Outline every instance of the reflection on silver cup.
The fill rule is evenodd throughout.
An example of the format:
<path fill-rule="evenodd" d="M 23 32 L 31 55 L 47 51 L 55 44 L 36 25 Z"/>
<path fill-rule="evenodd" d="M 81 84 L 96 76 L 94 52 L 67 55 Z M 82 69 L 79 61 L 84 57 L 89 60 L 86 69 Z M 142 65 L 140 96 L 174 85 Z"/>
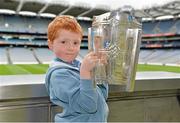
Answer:
<path fill-rule="evenodd" d="M 101 84 L 105 82 L 107 82 L 110 84 L 121 85 L 125 86 L 126 91 L 133 91 L 136 69 L 138 56 L 139 54 L 141 35 L 141 31 L 142 25 L 136 19 L 133 15 L 132 9 L 127 10 L 123 8 L 115 11 L 98 16 L 95 16 L 93 22 L 92 28 L 90 29 L 89 30 L 88 40 L 89 44 L 89 50 L 97 53 L 99 58 L 99 61 L 93 71 L 92 76 L 93 79 L 96 84 Z M 102 61 L 103 57 L 105 57 L 106 63 L 104 65 Z"/>

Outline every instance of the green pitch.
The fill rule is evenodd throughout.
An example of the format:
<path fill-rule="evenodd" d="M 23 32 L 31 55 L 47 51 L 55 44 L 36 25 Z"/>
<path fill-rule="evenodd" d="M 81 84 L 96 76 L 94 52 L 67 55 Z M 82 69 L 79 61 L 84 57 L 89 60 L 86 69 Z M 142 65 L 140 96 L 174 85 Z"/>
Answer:
<path fill-rule="evenodd" d="M 0 75 L 10 75 L 27 74 L 45 74 L 47 69 L 48 69 L 48 65 L 46 64 L 31 64 L 29 65 L 24 64 L 20 65 L 0 65 Z M 137 70 L 138 71 L 164 71 L 169 72 L 180 73 L 180 67 L 168 66 L 152 65 L 138 65 Z"/>
<path fill-rule="evenodd" d="M 169 66 L 155 65 L 145 65 L 139 64 L 137 68 L 137 71 L 142 71 L 140 72 L 145 71 L 162 71 L 169 72 L 180 73 L 180 67 L 176 66 Z"/>
<path fill-rule="evenodd" d="M 24 64 L 20 65 L 0 65 L 0 75 L 10 75 L 25 74 L 44 74 L 48 68 L 48 65 L 46 64 L 31 64 L 25 65 L 27 64 Z"/>

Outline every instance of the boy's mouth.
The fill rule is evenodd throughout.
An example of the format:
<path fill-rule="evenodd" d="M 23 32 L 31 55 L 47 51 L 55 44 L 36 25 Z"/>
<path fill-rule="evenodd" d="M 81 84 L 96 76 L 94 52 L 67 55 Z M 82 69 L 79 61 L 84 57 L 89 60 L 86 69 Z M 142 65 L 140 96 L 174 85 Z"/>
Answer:
<path fill-rule="evenodd" d="M 66 53 L 66 55 L 75 55 L 72 53 Z"/>

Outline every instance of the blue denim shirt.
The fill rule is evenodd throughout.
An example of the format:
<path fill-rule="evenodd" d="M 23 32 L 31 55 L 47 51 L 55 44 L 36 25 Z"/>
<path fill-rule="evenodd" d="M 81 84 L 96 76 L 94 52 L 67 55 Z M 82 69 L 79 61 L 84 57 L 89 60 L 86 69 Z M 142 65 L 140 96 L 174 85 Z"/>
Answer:
<path fill-rule="evenodd" d="M 56 114 L 55 118 L 55 122 L 107 122 L 108 112 L 108 107 L 106 101 L 106 100 L 108 96 L 108 84 L 96 85 L 98 86 L 94 87 L 92 80 L 86 79 L 80 79 L 80 62 L 76 60 L 73 61 L 72 64 L 64 62 L 64 61 L 56 57 L 47 72 L 46 77 L 46 82 L 45 84 L 50 97 L 50 100 L 55 104 L 63 108 L 63 111 Z"/>

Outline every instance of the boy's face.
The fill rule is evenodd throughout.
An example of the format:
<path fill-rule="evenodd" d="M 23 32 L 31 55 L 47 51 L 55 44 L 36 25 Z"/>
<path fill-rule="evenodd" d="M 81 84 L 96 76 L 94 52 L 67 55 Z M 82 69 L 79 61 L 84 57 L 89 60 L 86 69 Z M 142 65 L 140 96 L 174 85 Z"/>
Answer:
<path fill-rule="evenodd" d="M 52 42 L 48 41 L 49 48 L 54 52 L 57 57 L 67 62 L 71 63 L 77 56 L 80 50 L 81 39 L 81 35 L 77 33 L 63 29 L 62 30 L 58 32 L 56 39 Z"/>

